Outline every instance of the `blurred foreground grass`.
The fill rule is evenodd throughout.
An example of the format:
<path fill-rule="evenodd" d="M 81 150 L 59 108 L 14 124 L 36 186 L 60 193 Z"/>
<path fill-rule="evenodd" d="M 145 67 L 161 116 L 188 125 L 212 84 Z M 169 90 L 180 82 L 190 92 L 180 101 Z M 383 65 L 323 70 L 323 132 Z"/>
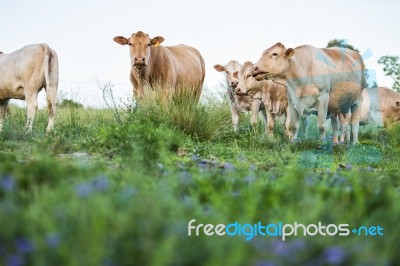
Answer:
<path fill-rule="evenodd" d="M 25 113 L 23 109 L 12 107 L 0 140 L 0 265 L 306 265 L 398 265 L 400 205 L 399 192 L 400 127 L 385 129 L 364 128 L 360 138 L 361 144 L 353 147 L 325 145 L 321 148 L 315 139 L 316 133 L 315 118 L 309 129 L 309 139 L 301 143 L 289 143 L 279 123 L 273 139 L 251 129 L 247 117 L 241 120 L 240 134 L 232 134 L 228 104 L 210 98 L 198 105 L 185 96 L 167 101 L 161 94 L 149 93 L 147 97 L 134 108 L 104 109 L 100 110 L 69 107 L 59 108 L 55 132 L 45 136 L 47 115 L 44 109 L 39 111 L 32 134 L 24 135 Z M 188 236 L 188 222 L 196 218 L 196 224 L 258 223 L 271 223 L 336 224 L 347 223 L 352 227 L 381 225 L 384 229 L 384 236 L 297 236 L 288 237 L 287 241 L 282 241 L 280 237 L 256 236 L 248 242 L 245 236 Z"/>

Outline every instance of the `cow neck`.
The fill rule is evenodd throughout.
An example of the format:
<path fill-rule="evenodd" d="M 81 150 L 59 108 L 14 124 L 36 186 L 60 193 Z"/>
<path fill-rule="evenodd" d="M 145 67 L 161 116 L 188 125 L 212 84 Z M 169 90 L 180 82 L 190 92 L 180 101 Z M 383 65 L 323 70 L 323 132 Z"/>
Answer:
<path fill-rule="evenodd" d="M 227 92 L 229 99 L 232 103 L 235 102 L 235 99 L 234 95 L 233 88 L 228 85 Z"/>

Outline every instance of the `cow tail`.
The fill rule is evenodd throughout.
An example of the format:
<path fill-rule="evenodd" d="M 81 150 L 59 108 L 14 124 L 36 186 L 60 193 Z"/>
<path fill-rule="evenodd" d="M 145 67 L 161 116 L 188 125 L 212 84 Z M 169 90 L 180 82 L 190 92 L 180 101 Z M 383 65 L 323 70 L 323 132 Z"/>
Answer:
<path fill-rule="evenodd" d="M 45 79 L 45 84 L 46 90 L 49 88 L 50 84 L 49 71 L 50 73 L 49 69 L 50 53 L 50 49 L 48 45 L 44 44 L 42 44 L 42 45 L 44 49 L 44 57 L 43 68 Z"/>
<path fill-rule="evenodd" d="M 44 56 L 43 69 L 45 80 L 46 92 L 48 109 L 49 113 L 49 121 L 47 131 L 50 131 L 53 127 L 54 123 L 54 119 L 56 111 L 57 101 L 58 101 L 57 97 L 58 83 L 59 79 L 58 74 L 58 59 L 57 55 L 54 50 L 53 50 L 47 45 L 43 43 L 44 51 Z"/>

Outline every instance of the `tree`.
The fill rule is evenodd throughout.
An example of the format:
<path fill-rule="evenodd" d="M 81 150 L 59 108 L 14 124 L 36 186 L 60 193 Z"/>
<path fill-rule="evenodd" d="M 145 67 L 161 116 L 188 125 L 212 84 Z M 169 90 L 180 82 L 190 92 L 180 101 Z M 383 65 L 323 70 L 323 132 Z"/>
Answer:
<path fill-rule="evenodd" d="M 388 56 L 382 56 L 378 61 L 379 64 L 383 64 L 384 65 L 383 70 L 386 76 L 390 76 L 394 81 L 393 88 L 394 91 L 400 92 L 400 57 L 398 56 L 390 56 L 386 55 Z"/>
<path fill-rule="evenodd" d="M 326 47 L 328 48 L 332 47 L 336 47 L 347 48 L 357 52 L 359 52 L 359 50 L 353 46 L 347 43 L 347 41 L 343 39 L 336 39 L 329 41 Z"/>
<path fill-rule="evenodd" d="M 346 40 L 342 39 L 334 39 L 330 41 L 329 41 L 326 47 L 328 48 L 333 47 L 337 47 L 350 49 L 359 53 L 359 50 L 352 45 L 348 43 L 347 42 Z M 365 75 L 365 83 L 366 88 L 375 87 L 377 87 L 377 84 L 375 80 L 371 86 L 368 84 L 369 76 L 368 70 L 365 66 L 364 76 Z"/>
<path fill-rule="evenodd" d="M 62 100 L 60 104 L 59 103 L 58 107 L 63 108 L 77 108 L 75 109 L 83 108 L 83 105 L 80 103 L 73 101 L 75 100 L 69 99 L 66 99 Z"/>

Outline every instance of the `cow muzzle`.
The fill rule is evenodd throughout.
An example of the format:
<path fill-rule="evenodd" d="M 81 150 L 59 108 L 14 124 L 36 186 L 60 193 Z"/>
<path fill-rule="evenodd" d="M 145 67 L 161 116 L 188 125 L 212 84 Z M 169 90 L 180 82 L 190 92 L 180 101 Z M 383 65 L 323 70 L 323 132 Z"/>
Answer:
<path fill-rule="evenodd" d="M 145 57 L 136 57 L 134 58 L 133 67 L 134 67 L 140 70 L 141 69 L 146 66 L 146 64 Z"/>
<path fill-rule="evenodd" d="M 261 71 L 259 67 L 257 66 L 253 66 L 251 69 L 251 75 L 258 81 L 260 81 L 266 79 L 272 79 L 273 77 L 270 73 Z"/>
<path fill-rule="evenodd" d="M 238 82 L 237 81 L 232 81 L 230 85 L 234 90 L 237 86 L 238 84 Z"/>
<path fill-rule="evenodd" d="M 234 91 L 236 95 L 240 96 L 244 96 L 248 95 L 246 91 L 245 93 L 244 90 L 239 87 L 236 87 Z"/>

